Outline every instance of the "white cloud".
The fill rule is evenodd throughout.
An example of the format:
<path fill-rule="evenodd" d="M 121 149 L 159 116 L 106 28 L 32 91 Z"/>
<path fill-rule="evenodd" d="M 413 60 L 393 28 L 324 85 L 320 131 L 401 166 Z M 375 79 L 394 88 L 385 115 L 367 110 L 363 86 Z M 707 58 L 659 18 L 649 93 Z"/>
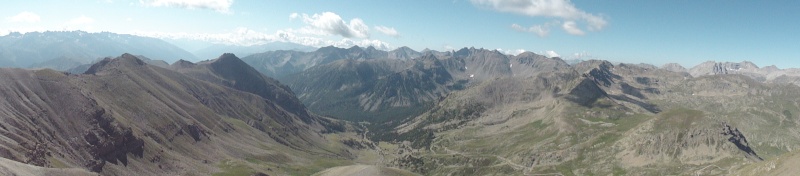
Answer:
<path fill-rule="evenodd" d="M 36 14 L 31 12 L 23 11 L 25 12 L 20 12 L 19 14 L 9 17 L 6 18 L 7 21 L 14 22 L 18 22 L 33 23 L 38 22 L 41 20 L 39 15 Z"/>
<path fill-rule="evenodd" d="M 223 13 L 230 13 L 230 7 L 234 0 L 139 0 L 140 3 L 147 6 L 162 7 L 176 7 L 190 9 L 207 9 L 212 10 Z"/>
<path fill-rule="evenodd" d="M 562 28 L 568 33 L 574 35 L 583 35 L 586 33 L 579 28 L 578 28 L 575 22 L 573 21 L 567 21 L 562 24 Z"/>
<path fill-rule="evenodd" d="M 291 20 L 292 20 L 296 19 L 300 17 L 298 13 L 291 13 L 289 17 L 290 19 Z"/>
<path fill-rule="evenodd" d="M 524 32 L 529 32 L 534 33 L 541 37 L 545 37 L 546 36 L 549 34 L 550 23 L 545 23 L 547 24 L 540 25 L 536 25 L 526 28 L 520 25 L 516 24 L 512 24 L 511 27 L 513 29 L 517 31 Z"/>
<path fill-rule="evenodd" d="M 587 60 L 599 60 L 601 59 L 585 51 L 581 51 L 583 52 L 573 53 L 573 54 L 569 59 Z"/>
<path fill-rule="evenodd" d="M 290 42 L 308 46 L 319 47 L 329 46 L 344 47 L 351 47 L 355 45 L 362 46 L 371 46 L 381 50 L 389 50 L 393 49 L 390 44 L 379 40 L 371 40 L 367 39 L 357 40 L 353 40 L 345 38 L 340 40 L 332 40 L 316 37 L 297 35 L 298 31 L 291 29 L 279 30 L 272 34 L 255 31 L 247 28 L 238 28 L 232 31 L 224 33 L 171 33 L 157 32 L 137 31 L 132 33 L 136 35 L 165 39 L 187 39 L 203 41 L 220 44 L 248 46 L 268 43 L 273 42 Z"/>
<path fill-rule="evenodd" d="M 573 34 L 577 31 L 583 31 L 576 25 L 575 21 L 581 20 L 587 24 L 590 31 L 595 31 L 603 29 L 607 25 L 607 21 L 600 15 L 591 14 L 583 11 L 577 8 L 568 0 L 470 0 L 474 5 L 491 9 L 496 11 L 513 13 L 535 17 L 550 17 L 557 18 L 566 21 L 564 27 L 567 22 L 572 22 L 569 29 L 577 29 L 572 31 L 567 31 L 568 33 Z M 547 31 L 544 27 L 550 27 L 540 25 L 541 31 Z M 563 29 L 568 30 L 566 27 Z"/>
<path fill-rule="evenodd" d="M 518 55 L 525 52 L 527 51 L 523 49 L 509 50 L 504 50 L 501 48 L 497 48 L 499 49 L 495 49 L 498 51 L 505 54 L 514 55 Z"/>
<path fill-rule="evenodd" d="M 549 51 L 545 51 L 545 56 L 552 58 L 553 57 L 560 57 L 560 55 L 554 51 L 550 50 Z"/>
<path fill-rule="evenodd" d="M 65 26 L 62 27 L 62 29 L 67 30 L 81 30 L 89 32 L 96 32 L 96 28 L 92 25 L 96 22 L 93 18 L 88 17 L 84 15 L 75 18 L 73 18 L 65 22 Z"/>
<path fill-rule="evenodd" d="M 75 18 L 72 19 L 67 22 L 70 25 L 85 25 L 89 24 L 94 23 L 95 20 L 91 18 L 87 17 L 83 15 L 82 16 Z"/>
<path fill-rule="evenodd" d="M 349 39 L 345 38 L 338 41 L 331 41 L 334 43 L 325 45 L 332 45 L 338 47 L 346 48 L 347 47 L 351 47 L 356 45 L 365 47 L 368 46 L 372 46 L 380 50 L 390 50 L 392 49 L 389 44 L 379 40 L 375 40 L 363 39 L 359 41 Z"/>
<path fill-rule="evenodd" d="M 441 47 L 446 51 L 450 51 L 455 50 L 455 47 L 452 46 L 447 44 L 445 44 Z"/>
<path fill-rule="evenodd" d="M 375 26 L 374 28 L 378 31 L 386 35 L 388 35 L 394 37 L 398 37 L 400 36 L 398 32 L 392 27 L 380 26 Z"/>
<path fill-rule="evenodd" d="M 311 15 L 305 14 L 299 15 L 290 15 L 290 17 L 295 16 L 295 18 L 302 17 L 303 21 L 308 26 L 302 27 L 299 31 L 306 34 L 319 35 L 338 35 L 347 38 L 369 38 L 369 27 L 360 18 L 352 18 L 349 23 L 345 21 L 338 15 L 332 12 L 322 12 L 324 13 Z"/>

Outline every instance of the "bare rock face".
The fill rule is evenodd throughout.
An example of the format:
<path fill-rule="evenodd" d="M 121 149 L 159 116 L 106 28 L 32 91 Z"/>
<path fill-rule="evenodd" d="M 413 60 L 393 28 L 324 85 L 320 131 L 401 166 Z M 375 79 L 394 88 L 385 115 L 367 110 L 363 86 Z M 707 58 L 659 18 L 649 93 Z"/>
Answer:
<path fill-rule="evenodd" d="M 730 136 L 728 139 L 728 141 L 734 144 L 737 148 L 743 152 L 745 152 L 747 157 L 753 159 L 761 161 L 763 159 L 757 155 L 755 151 L 750 147 L 750 145 L 744 135 L 736 128 L 731 127 L 728 123 L 723 123 L 722 133 L 721 134 L 726 136 Z"/>
<path fill-rule="evenodd" d="M 600 88 L 592 79 L 588 78 L 583 80 L 574 88 L 570 92 L 571 97 L 566 97 L 570 100 L 580 105 L 589 106 L 596 101 L 601 98 L 607 96 L 607 93 Z"/>
<path fill-rule="evenodd" d="M 716 75 L 731 74 L 744 75 L 761 82 L 770 83 L 790 83 L 800 85 L 800 82 L 796 81 L 792 81 L 792 79 L 797 79 L 800 75 L 800 69 L 795 68 L 783 69 L 778 68 L 774 65 L 761 68 L 749 61 L 744 61 L 739 63 L 727 62 L 720 62 L 708 61 L 694 67 L 689 70 L 690 74 L 695 77 L 711 75 Z"/>
<path fill-rule="evenodd" d="M 144 141 L 133 135 L 132 130 L 121 128 L 117 125 L 112 124 L 112 120 L 106 115 L 104 110 L 95 113 L 94 117 L 89 121 L 95 126 L 92 128 L 87 130 L 83 138 L 87 143 L 87 149 L 94 159 L 85 166 L 94 172 L 101 172 L 105 162 L 109 162 L 113 164 L 122 164 L 127 166 L 128 162 L 128 154 L 131 154 L 136 157 L 141 158 L 143 157 L 144 147 Z"/>
<path fill-rule="evenodd" d="M 629 136 L 617 143 L 617 147 L 624 149 L 616 155 L 628 167 L 637 167 L 650 164 L 657 165 L 669 162 L 677 162 L 693 164 L 716 162 L 724 158 L 732 157 L 736 158 L 743 157 L 758 161 L 762 160 L 750 146 L 744 134 L 727 123 L 719 123 L 707 117 L 700 111 L 688 110 L 671 110 L 660 115 L 654 120 L 643 125 L 636 129 L 636 133 Z"/>

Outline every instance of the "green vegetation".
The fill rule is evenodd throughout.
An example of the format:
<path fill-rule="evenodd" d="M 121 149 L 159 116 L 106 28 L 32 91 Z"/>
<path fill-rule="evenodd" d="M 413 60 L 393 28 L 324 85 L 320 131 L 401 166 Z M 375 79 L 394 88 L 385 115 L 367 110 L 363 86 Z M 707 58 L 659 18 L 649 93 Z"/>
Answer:
<path fill-rule="evenodd" d="M 48 157 L 48 162 L 51 167 L 56 168 L 69 168 L 69 166 L 64 163 L 60 160 L 56 158 L 52 157 Z"/>
<path fill-rule="evenodd" d="M 221 169 L 223 171 L 222 172 L 211 174 L 214 176 L 247 176 L 256 172 L 254 170 L 247 165 L 247 164 L 232 160 L 224 160 L 217 164 L 217 167 Z"/>
<path fill-rule="evenodd" d="M 307 165 L 296 165 L 287 167 L 286 170 L 289 175 L 312 175 L 325 169 L 334 167 L 339 166 L 352 165 L 353 161 L 348 160 L 330 159 L 324 158 L 320 158 L 315 160 L 311 163 Z"/>
<path fill-rule="evenodd" d="M 693 110 L 689 109 L 675 109 L 667 111 L 660 114 L 657 119 L 654 123 L 654 131 L 661 131 L 681 129 L 689 129 L 693 125 L 699 123 L 703 123 L 704 115 L 702 111 Z"/>

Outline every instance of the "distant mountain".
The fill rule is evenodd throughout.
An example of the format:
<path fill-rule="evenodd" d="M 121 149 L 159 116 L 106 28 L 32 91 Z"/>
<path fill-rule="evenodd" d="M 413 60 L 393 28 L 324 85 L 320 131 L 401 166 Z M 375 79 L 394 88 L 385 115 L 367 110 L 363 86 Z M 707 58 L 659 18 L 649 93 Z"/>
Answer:
<path fill-rule="evenodd" d="M 549 58 L 529 52 L 514 56 L 506 55 L 494 50 L 464 48 L 454 52 L 437 52 L 429 51 L 419 57 L 413 58 L 402 58 L 420 54 L 406 47 L 387 52 L 376 50 L 371 47 L 365 48 L 355 47 L 347 48 L 325 47 L 313 52 L 276 51 L 248 56 L 243 59 L 265 74 L 274 76 L 291 87 L 302 101 L 313 111 L 325 115 L 333 116 L 342 119 L 376 121 L 388 120 L 392 117 L 402 117 L 420 113 L 432 104 L 452 91 L 463 89 L 471 84 L 476 84 L 482 81 L 496 78 L 517 76 L 522 77 L 534 76 L 541 73 L 563 70 L 570 66 L 558 58 Z M 393 53 L 406 53 L 401 57 L 385 57 Z"/>
<path fill-rule="evenodd" d="M 775 82 L 792 83 L 800 86 L 800 82 L 792 81 L 800 78 L 800 68 L 779 69 L 775 66 L 771 66 L 760 68 L 752 62 L 744 61 L 739 63 L 729 62 L 721 62 L 707 61 L 689 69 L 691 75 L 696 77 L 708 75 L 713 75 L 736 74 L 748 76 L 759 81 L 766 82 Z"/>
<path fill-rule="evenodd" d="M 309 175 L 329 165 L 302 161 L 314 161 L 320 159 L 335 163 L 346 163 L 358 156 L 368 143 L 351 133 L 361 127 L 349 123 L 318 116 L 308 112 L 285 86 L 260 74 L 233 55 L 228 53 L 215 60 L 197 64 L 181 61 L 169 67 L 176 70 L 154 66 L 129 53 L 114 58 L 106 58 L 93 65 L 83 74 L 68 74 L 47 69 L 31 70 L 12 68 L 0 68 L 0 94 L 4 97 L 0 102 L 0 118 L 0 156 L 16 162 L 0 161 L 0 173 L 26 175 L 40 173 L 46 175 L 86 174 L 90 171 L 102 175 L 197 175 L 216 174 Z M 44 169 L 35 166 L 74 169 Z"/>
<path fill-rule="evenodd" d="M 64 70 L 82 64 L 88 64 L 98 58 L 119 55 L 123 53 L 133 53 L 139 55 L 146 55 L 154 59 L 172 62 L 181 59 L 195 59 L 194 55 L 173 45 L 158 39 L 124 34 L 118 34 L 106 32 L 96 33 L 90 33 L 82 31 L 52 32 L 45 32 L 13 33 L 0 37 L 0 67 L 43 68 L 50 68 Z"/>
<path fill-rule="evenodd" d="M 432 55 L 427 55 L 411 60 L 382 59 L 364 60 L 343 59 L 327 64 L 312 67 L 300 73 L 283 78 L 288 85 L 298 93 L 298 97 L 313 111 L 322 114 L 355 121 L 384 119 L 390 117 L 399 117 L 412 115 L 423 111 L 429 103 L 437 100 L 447 94 L 449 90 L 462 85 L 465 81 L 457 83 L 439 59 Z"/>
<path fill-rule="evenodd" d="M 574 65 L 584 61 L 585 60 L 577 59 L 568 59 L 570 60 L 565 60 L 565 62 L 566 62 L 570 65 Z"/>
<path fill-rule="evenodd" d="M 660 68 L 670 71 L 675 72 L 688 72 L 688 70 L 684 67 L 679 64 L 675 63 L 669 63 L 664 65 Z"/>
<path fill-rule="evenodd" d="M 257 53 L 261 53 L 269 51 L 284 50 L 288 50 L 306 52 L 313 51 L 318 48 L 298 44 L 294 43 L 282 42 L 273 42 L 271 43 L 263 44 L 259 45 L 245 46 L 232 45 L 216 44 L 194 51 L 193 54 L 202 60 L 215 58 L 222 53 L 232 53 L 241 56 L 246 56 Z"/>
<path fill-rule="evenodd" d="M 388 58 L 393 59 L 405 59 L 416 58 L 422 56 L 422 53 L 416 51 L 408 47 L 404 46 L 388 52 Z"/>
<path fill-rule="evenodd" d="M 320 48 L 313 52 L 289 51 L 285 50 L 271 51 L 250 55 L 242 59 L 262 73 L 268 76 L 280 79 L 284 76 L 299 73 L 314 66 L 326 64 L 338 60 L 347 59 L 360 60 L 383 59 L 389 58 L 389 52 L 378 50 L 371 46 L 364 48 L 358 46 L 354 46 L 350 48 L 340 48 L 329 46 Z M 404 51 L 409 56 L 415 55 L 414 52 L 403 50 L 395 50 L 399 52 Z M 397 56 L 407 56 L 402 54 L 394 54 Z M 395 58 L 398 59 L 412 59 L 410 58 Z"/>

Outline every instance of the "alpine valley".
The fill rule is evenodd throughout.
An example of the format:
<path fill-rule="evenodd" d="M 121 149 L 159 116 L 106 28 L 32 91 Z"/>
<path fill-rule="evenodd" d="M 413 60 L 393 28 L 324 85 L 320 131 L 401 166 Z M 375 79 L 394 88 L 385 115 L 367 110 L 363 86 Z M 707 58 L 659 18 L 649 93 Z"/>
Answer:
<path fill-rule="evenodd" d="M 590 60 L 569 64 L 558 57 L 548 57 L 530 52 L 511 55 L 499 51 L 472 47 L 446 51 L 425 50 L 416 51 L 404 46 L 387 52 L 371 47 L 338 48 L 332 46 L 298 50 L 257 50 L 261 46 L 238 49 L 253 54 L 240 57 L 230 53 L 217 53 L 218 58 L 201 61 L 188 52 L 158 39 L 108 33 L 62 32 L 8 34 L 0 40 L 4 66 L 26 68 L 0 68 L 0 141 L 0 175 L 789 175 L 799 173 L 800 155 L 800 69 L 769 66 L 761 68 L 752 63 L 706 62 L 688 69 L 676 63 L 659 66 Z M 204 56 L 220 48 L 203 49 Z M 278 43 L 274 46 L 293 46 L 297 44 Z"/>

